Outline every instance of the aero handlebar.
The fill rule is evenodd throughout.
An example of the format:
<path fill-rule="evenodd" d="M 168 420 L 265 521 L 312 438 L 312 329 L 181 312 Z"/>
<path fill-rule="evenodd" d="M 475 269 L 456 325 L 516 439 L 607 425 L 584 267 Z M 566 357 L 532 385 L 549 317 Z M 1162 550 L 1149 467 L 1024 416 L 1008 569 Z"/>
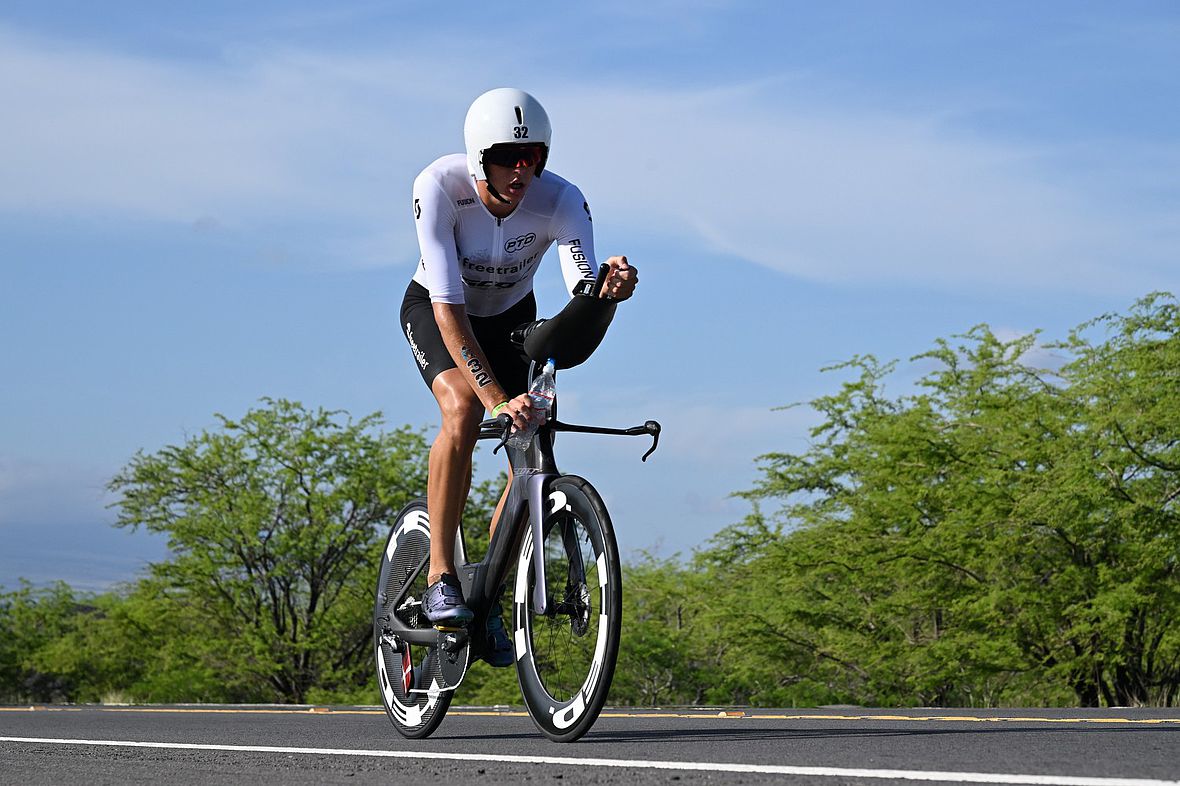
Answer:
<path fill-rule="evenodd" d="M 657 421 L 649 420 L 641 425 L 623 429 L 569 424 L 554 420 L 541 425 L 537 432 L 546 431 L 631 436 L 650 435 L 653 439 L 652 445 L 642 457 L 642 461 L 646 462 L 647 458 L 657 449 L 661 427 Z M 496 418 L 482 421 L 477 439 L 497 439 L 498 443 L 493 453 L 504 447 L 510 437 L 513 423 L 511 416 L 505 413 Z"/>

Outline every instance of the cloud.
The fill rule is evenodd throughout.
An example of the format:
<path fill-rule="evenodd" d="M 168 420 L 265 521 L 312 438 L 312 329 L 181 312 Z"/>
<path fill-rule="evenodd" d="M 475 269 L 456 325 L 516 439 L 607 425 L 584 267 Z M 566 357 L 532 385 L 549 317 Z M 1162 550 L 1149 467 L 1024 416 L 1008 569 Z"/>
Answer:
<path fill-rule="evenodd" d="M 1052 166 L 1061 151 L 987 140 L 965 133 L 941 115 L 891 114 L 855 106 L 830 106 L 806 97 L 788 81 L 764 82 L 723 90 L 625 95 L 613 90 L 581 97 L 581 114 L 604 120 L 573 128 L 597 214 L 641 218 L 644 226 L 674 227 L 686 244 L 695 239 L 713 249 L 807 280 L 837 283 L 909 283 L 938 288 L 972 286 L 1015 291 L 1055 289 L 1138 292 L 1176 282 L 1170 271 L 1180 234 L 1179 214 L 1156 208 L 1156 201 L 1103 198 L 1109 182 L 1080 183 Z M 1178 183 L 1173 169 L 1164 186 L 1176 195 Z"/>
<path fill-rule="evenodd" d="M 387 223 L 392 203 L 400 204 L 412 167 L 422 164 L 418 135 L 432 123 L 428 82 L 404 78 L 413 62 L 385 55 L 378 61 L 347 57 L 330 57 L 288 50 L 229 52 L 220 61 L 195 63 L 138 57 L 31 37 L 0 26 L 0 102 L 5 107 L 4 144 L 0 149 L 0 210 L 17 214 L 96 216 L 184 223 L 203 231 L 266 227 L 270 224 L 372 226 Z M 418 110 L 417 121 L 404 110 L 408 105 Z"/>
<path fill-rule="evenodd" d="M 1067 290 L 1133 293 L 1174 286 L 1174 250 L 1180 243 L 1176 170 L 1150 166 L 1180 157 L 1174 144 L 1145 155 L 1131 143 L 1108 155 L 1152 174 L 1153 199 L 1115 188 L 1137 180 L 1134 172 L 1069 175 L 1087 163 L 1058 148 L 1000 141 L 964 128 L 964 108 L 890 111 L 827 87 L 821 75 L 795 72 L 741 84 L 653 90 L 577 77 L 544 76 L 535 83 L 556 123 L 554 170 L 570 175 L 588 193 L 600 222 L 633 235 L 640 232 L 680 255 L 739 257 L 793 277 L 822 282 L 1024 291 Z M 431 157 L 458 149 L 463 105 L 488 84 L 439 53 L 439 37 L 394 50 L 353 53 L 258 47 L 227 50 L 218 61 L 189 62 L 127 55 L 37 38 L 0 26 L 0 101 L 5 107 L 5 143 L 0 149 L 0 212 L 149 218 L 209 229 L 286 235 L 293 246 L 313 246 L 339 266 L 403 264 L 414 244 L 411 225 L 399 212 L 412 177 Z M 540 45 L 524 58 L 538 66 L 556 53 Z"/>
<path fill-rule="evenodd" d="M 1019 363 L 1029 369 L 1057 373 L 1072 359 L 1064 350 L 1048 345 L 1060 339 L 1055 337 L 1038 336 L 1038 340 L 1020 356 Z M 1034 331 L 1017 329 L 1005 326 L 1000 326 L 992 329 L 992 333 L 1002 342 L 1010 343 L 1030 336 Z"/>

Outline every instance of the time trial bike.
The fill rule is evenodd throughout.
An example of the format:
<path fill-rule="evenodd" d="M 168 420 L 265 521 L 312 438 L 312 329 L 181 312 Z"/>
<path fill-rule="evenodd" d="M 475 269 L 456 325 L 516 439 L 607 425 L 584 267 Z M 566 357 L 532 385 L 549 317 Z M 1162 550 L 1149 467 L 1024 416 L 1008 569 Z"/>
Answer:
<path fill-rule="evenodd" d="M 554 451 L 555 436 L 562 432 L 616 435 L 650 435 L 653 439 L 643 461 L 657 448 L 661 425 L 654 420 L 626 429 L 566 424 L 557 419 L 557 401 L 524 450 L 509 443 L 512 420 L 507 414 L 480 423 L 478 440 L 498 440 L 496 450 L 505 447 L 514 480 L 482 561 L 468 561 L 461 527 L 455 541 L 455 561 L 466 604 L 475 617 L 465 628 L 433 627 L 422 610 L 429 566 L 430 528 L 425 497 L 412 501 L 398 514 L 384 549 L 374 608 L 374 649 L 381 701 L 397 732 L 409 738 L 425 738 L 438 728 L 472 660 L 482 655 L 488 615 L 497 605 L 512 567 L 516 567 L 511 598 L 511 629 L 517 677 L 527 711 L 544 736 L 565 743 L 580 738 L 596 721 L 609 693 L 620 643 L 622 608 L 621 567 L 611 519 L 602 498 L 586 479 L 559 471 Z M 582 363 L 600 342 L 613 315 L 615 303 L 588 295 L 577 295 L 555 318 L 523 326 L 513 335 L 531 361 L 530 382 L 545 358 L 553 358 L 560 369 Z"/>

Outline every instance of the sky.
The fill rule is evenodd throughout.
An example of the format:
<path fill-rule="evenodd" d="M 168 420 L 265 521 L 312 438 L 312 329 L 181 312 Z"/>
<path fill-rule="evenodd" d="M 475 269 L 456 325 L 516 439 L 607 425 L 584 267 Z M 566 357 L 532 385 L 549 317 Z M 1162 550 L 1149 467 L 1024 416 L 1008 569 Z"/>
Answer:
<path fill-rule="evenodd" d="M 62 580 L 95 591 L 133 579 L 167 552 L 161 538 L 116 528 L 107 481 L 139 451 L 151 453 L 217 426 L 216 412 L 236 419 L 268 396 L 434 430 L 439 418 L 397 328 L 399 301 L 418 259 L 409 195 L 413 176 L 437 156 L 462 150 L 462 121 L 471 99 L 493 86 L 523 87 L 545 104 L 555 129 L 549 168 L 581 186 L 594 212 L 597 253 L 627 255 L 642 280 L 593 360 L 558 378 L 562 420 L 622 427 L 657 418 L 665 426 L 659 452 L 642 464 L 642 441 L 565 434 L 558 444 L 561 469 L 588 477 L 608 501 L 624 556 L 688 554 L 751 510 L 732 494 L 754 485 L 762 453 L 805 450 L 817 415 L 807 407 L 781 408 L 835 391 L 843 377 L 820 370 L 863 353 L 900 361 L 896 384 L 903 388 L 923 371 L 908 359 L 981 322 L 1012 338 L 1040 329 L 1047 340 L 1155 290 L 1180 292 L 1180 6 L 1173 2 L 760 2 L 701 0 L 544 4 L 508 9 L 473 3 L 306 2 L 95 3 L 5 0 L 0 15 L 0 588 Z M 553 251 L 535 280 L 542 315 L 565 302 Z M 480 451 L 480 476 L 500 471 L 501 459 Z"/>

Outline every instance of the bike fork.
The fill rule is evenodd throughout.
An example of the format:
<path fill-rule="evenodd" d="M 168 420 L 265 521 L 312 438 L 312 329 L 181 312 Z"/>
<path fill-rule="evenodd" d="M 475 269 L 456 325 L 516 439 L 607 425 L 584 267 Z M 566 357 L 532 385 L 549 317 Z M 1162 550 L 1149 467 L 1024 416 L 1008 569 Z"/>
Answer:
<path fill-rule="evenodd" d="M 546 511 L 545 489 L 548 482 L 557 476 L 550 473 L 537 473 L 528 476 L 528 500 L 530 515 L 533 545 L 533 553 L 532 557 L 535 583 L 533 594 L 533 606 L 539 613 L 548 614 L 550 610 L 546 590 L 546 581 L 544 559 L 543 523 Z"/>

